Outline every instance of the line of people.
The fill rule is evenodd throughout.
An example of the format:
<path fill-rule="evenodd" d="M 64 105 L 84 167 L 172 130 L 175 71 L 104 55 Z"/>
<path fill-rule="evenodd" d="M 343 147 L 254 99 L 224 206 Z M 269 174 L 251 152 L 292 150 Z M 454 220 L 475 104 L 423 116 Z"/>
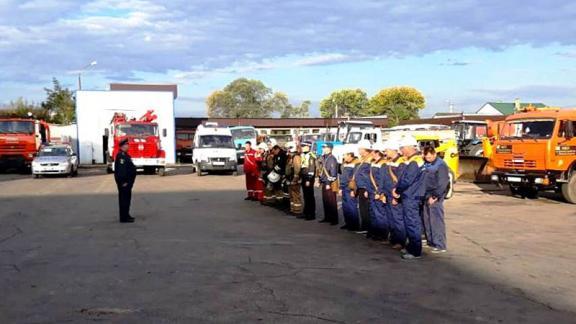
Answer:
<path fill-rule="evenodd" d="M 373 144 L 366 140 L 358 142 L 358 157 L 354 149 L 350 149 L 339 163 L 332 153 L 333 146 L 330 142 L 322 145 L 322 156 L 318 157 L 311 151 L 312 143 L 288 143 L 285 148 L 272 144 L 260 143 L 254 151 L 250 142 L 246 144 L 244 169 L 248 194 L 246 200 L 260 201 L 264 205 L 275 207 L 299 219 L 310 220 L 316 219 L 315 185 L 321 187 L 324 216 L 320 222 L 339 225 L 338 196 L 341 197 L 344 224 L 341 229 L 363 234 L 369 239 L 382 242 L 400 251 L 402 259 L 416 259 L 422 256 L 423 236 L 432 253 L 447 252 L 443 202 L 450 182 L 448 168 L 432 146 L 426 146 L 420 153 L 418 142 L 412 137 L 406 137 L 400 142 L 391 140 Z"/>

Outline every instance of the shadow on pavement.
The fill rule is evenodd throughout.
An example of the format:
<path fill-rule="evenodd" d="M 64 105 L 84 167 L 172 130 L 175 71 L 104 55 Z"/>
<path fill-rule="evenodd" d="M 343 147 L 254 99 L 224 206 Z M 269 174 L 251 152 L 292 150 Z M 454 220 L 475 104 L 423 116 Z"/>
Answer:
<path fill-rule="evenodd" d="M 323 224 L 298 220 L 258 203 L 242 201 L 243 191 L 207 191 L 134 193 L 133 214 L 138 221 L 132 225 L 116 223 L 116 195 L 91 195 L 2 198 L 0 222 L 0 322 L 68 322 L 99 321 L 123 323 L 201 322 L 268 323 L 371 323 L 394 322 L 408 323 L 523 322 L 571 322 L 576 314 L 557 309 L 537 296 L 528 295 L 521 287 L 512 287 L 485 274 L 457 265 L 449 255 L 427 257 L 415 262 L 402 262 L 396 251 L 361 237 Z"/>

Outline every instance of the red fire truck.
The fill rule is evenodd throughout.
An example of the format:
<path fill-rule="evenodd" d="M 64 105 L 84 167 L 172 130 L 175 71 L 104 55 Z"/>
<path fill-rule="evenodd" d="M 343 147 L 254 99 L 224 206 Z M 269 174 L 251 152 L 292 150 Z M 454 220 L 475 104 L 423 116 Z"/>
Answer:
<path fill-rule="evenodd" d="M 128 119 L 124 113 L 115 113 L 111 121 L 111 136 L 113 140 L 109 142 L 108 153 L 108 161 L 109 171 L 112 172 L 114 167 L 114 159 L 119 150 L 119 142 L 128 138 L 130 147 L 128 152 L 137 168 L 143 169 L 145 173 L 157 173 L 162 176 L 165 174 L 165 151 L 162 149 L 158 129 L 158 125 L 155 121 L 157 118 L 153 110 L 149 110 L 139 119 Z"/>
<path fill-rule="evenodd" d="M 17 168 L 27 172 L 30 168 L 31 164 L 41 145 L 49 143 L 50 139 L 50 133 L 49 126 L 46 122 L 32 119 L 14 118 L 0 118 L 0 168 L 4 169 Z"/>

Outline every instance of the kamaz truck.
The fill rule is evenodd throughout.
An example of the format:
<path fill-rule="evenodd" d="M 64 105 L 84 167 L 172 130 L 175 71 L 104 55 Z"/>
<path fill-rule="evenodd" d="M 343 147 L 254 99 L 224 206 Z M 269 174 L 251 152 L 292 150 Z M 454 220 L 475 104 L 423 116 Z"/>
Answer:
<path fill-rule="evenodd" d="M 540 190 L 554 190 L 562 195 L 567 202 L 576 204 L 576 139 L 575 135 L 576 117 L 576 109 L 546 108 L 539 108 L 529 107 L 507 117 L 498 137 L 493 146 L 492 161 L 496 170 L 492 175 L 492 180 L 500 184 L 508 184 L 513 195 L 519 195 L 526 198 L 536 198 Z"/>
<path fill-rule="evenodd" d="M 0 169 L 7 169 L 14 168 L 24 172 L 30 171 L 30 166 L 40 147 L 50 142 L 50 132 L 49 125 L 43 121 L 31 119 L 15 118 L 0 118 Z"/>

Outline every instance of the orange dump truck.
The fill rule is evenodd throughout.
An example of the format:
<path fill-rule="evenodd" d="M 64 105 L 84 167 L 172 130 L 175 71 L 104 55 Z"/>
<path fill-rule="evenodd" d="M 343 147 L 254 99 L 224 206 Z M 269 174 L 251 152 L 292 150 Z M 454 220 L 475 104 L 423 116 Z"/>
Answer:
<path fill-rule="evenodd" d="M 491 177 L 493 181 L 509 185 L 512 193 L 524 197 L 535 198 L 540 190 L 554 190 L 561 193 L 568 202 L 576 204 L 576 139 L 575 135 L 576 117 L 576 109 L 544 108 L 529 108 L 507 117 L 493 146 L 492 163 L 496 170 Z"/>

